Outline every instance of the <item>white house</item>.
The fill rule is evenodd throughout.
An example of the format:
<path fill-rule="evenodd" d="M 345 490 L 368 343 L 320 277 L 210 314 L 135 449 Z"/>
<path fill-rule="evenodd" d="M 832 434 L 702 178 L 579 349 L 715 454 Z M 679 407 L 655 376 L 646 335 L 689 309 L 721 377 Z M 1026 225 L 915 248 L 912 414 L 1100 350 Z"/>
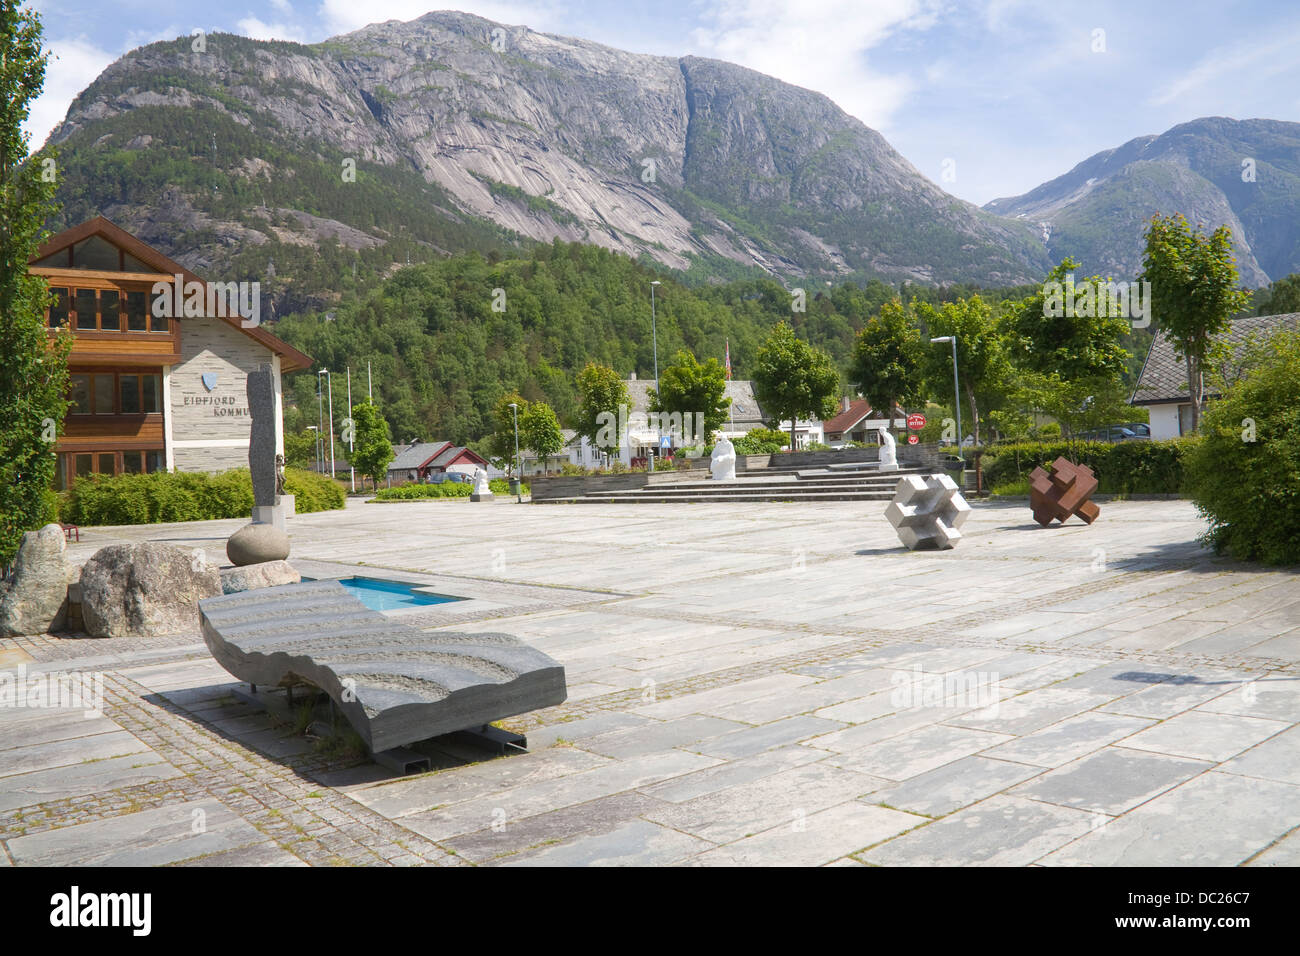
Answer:
<path fill-rule="evenodd" d="M 1192 405 L 1188 386 L 1186 364 L 1176 353 L 1172 343 L 1161 330 L 1152 342 L 1130 404 L 1147 407 L 1152 440 L 1175 438 L 1190 433 Z M 1300 328 L 1300 312 L 1280 315 L 1247 317 L 1234 320 L 1223 337 L 1232 344 L 1244 344 L 1252 338 L 1264 339 L 1282 327 Z M 1207 390 L 1206 399 L 1216 397 Z"/>

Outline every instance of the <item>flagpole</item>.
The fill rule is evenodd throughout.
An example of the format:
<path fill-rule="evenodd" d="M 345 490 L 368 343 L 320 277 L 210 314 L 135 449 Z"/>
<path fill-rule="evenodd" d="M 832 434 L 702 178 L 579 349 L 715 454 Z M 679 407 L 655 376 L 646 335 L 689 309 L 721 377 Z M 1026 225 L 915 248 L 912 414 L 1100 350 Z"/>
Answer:
<path fill-rule="evenodd" d="M 729 383 L 732 379 L 732 374 L 729 347 L 729 336 L 726 341 L 726 376 Z M 729 405 L 730 429 L 734 434 L 734 398 Z"/>

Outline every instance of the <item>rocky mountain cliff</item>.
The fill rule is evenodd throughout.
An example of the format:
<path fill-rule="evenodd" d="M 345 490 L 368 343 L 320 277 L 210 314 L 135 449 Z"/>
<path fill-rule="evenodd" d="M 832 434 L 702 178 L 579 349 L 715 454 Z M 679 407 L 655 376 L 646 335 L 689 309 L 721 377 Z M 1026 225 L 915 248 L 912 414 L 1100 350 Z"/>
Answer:
<path fill-rule="evenodd" d="M 408 23 L 386 22 L 312 46 L 212 34 L 197 52 L 190 37 L 141 47 L 111 65 L 76 101 L 52 138 L 60 145 L 64 208 L 58 226 L 102 213 L 188 265 L 214 275 L 271 276 L 292 306 L 331 295 L 397 264 L 468 249 L 501 251 L 534 240 L 588 241 L 709 280 L 765 272 L 788 282 L 870 276 L 926 282 L 969 281 L 992 285 L 1034 281 L 1051 266 L 1035 225 L 983 212 L 931 184 L 881 137 L 822 96 L 721 61 L 641 55 L 444 11 Z"/>
<path fill-rule="evenodd" d="M 1182 124 L 1158 136 L 1143 136 L 1089 158 L 1069 172 L 1019 197 L 998 199 L 986 204 L 985 210 L 1040 227 L 1053 260 L 1070 254 L 1082 262 L 1082 272 L 1131 277 L 1140 272 L 1144 227 L 1153 214 L 1181 212 L 1192 222 L 1211 228 L 1226 224 L 1233 232 L 1242 281 L 1256 287 L 1300 270 L 1300 124 L 1260 119 L 1240 121 L 1214 116 Z"/>

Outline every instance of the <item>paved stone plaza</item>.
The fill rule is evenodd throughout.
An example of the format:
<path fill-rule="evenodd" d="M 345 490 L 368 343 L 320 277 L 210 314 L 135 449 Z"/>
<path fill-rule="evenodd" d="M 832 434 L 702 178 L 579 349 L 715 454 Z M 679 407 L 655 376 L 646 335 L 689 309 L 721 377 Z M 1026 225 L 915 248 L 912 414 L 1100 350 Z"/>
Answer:
<path fill-rule="evenodd" d="M 528 734 L 531 753 L 491 760 L 454 742 L 428 747 L 437 771 L 408 777 L 322 750 L 281 721 L 233 696 L 239 685 L 212 660 L 197 633 L 140 640 L 32 638 L 0 641 L 0 667 L 104 673 L 104 711 L 0 708 L 0 865 L 67 864 L 299 865 L 303 864 L 1296 865 L 1300 860 L 1300 582 L 1295 572 L 1237 565 L 1208 556 L 1194 542 L 1203 525 L 1187 501 L 1104 502 L 1097 524 L 1039 528 L 1024 502 L 976 505 L 955 551 L 908 553 L 883 516 L 884 503 L 550 506 L 501 500 L 349 505 L 346 511 L 293 518 L 293 562 L 307 576 L 355 573 L 426 583 L 469 600 L 399 614 L 417 627 L 511 632 L 566 666 L 568 702 L 505 723 Z M 240 521 L 90 530 L 70 549 L 79 561 L 106 544 L 149 539 L 205 549 L 214 562 Z"/>

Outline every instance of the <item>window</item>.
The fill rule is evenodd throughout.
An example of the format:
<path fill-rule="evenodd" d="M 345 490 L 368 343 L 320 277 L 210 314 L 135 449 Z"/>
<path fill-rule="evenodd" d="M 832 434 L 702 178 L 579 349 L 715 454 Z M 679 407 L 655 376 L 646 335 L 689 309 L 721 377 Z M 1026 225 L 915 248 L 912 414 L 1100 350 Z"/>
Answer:
<path fill-rule="evenodd" d="M 144 452 L 147 471 L 151 473 L 165 470 L 165 452 L 158 450 Z"/>
<path fill-rule="evenodd" d="M 114 413 L 114 376 L 110 374 L 97 374 L 92 376 L 94 402 L 93 413 L 99 415 L 108 415 Z"/>
<path fill-rule="evenodd" d="M 72 252 L 72 267 L 100 271 L 119 271 L 121 266 L 119 249 L 98 236 L 92 236 L 74 246 Z"/>
<path fill-rule="evenodd" d="M 77 289 L 74 298 L 76 317 L 76 329 L 81 330 L 97 330 L 97 297 L 94 289 Z"/>
<path fill-rule="evenodd" d="M 116 472 L 116 453 L 100 453 L 98 456 L 98 472 L 103 475 L 113 476 Z"/>
<path fill-rule="evenodd" d="M 93 473 L 93 455 L 84 453 L 75 455 L 75 475 L 79 478 L 87 476 Z"/>
<path fill-rule="evenodd" d="M 121 331 L 121 315 L 120 294 L 115 290 L 102 290 L 100 294 L 100 326 L 103 331 Z"/>
<path fill-rule="evenodd" d="M 126 295 L 125 312 L 126 310 L 127 331 L 142 332 L 148 330 L 148 298 L 146 293 L 141 291 L 128 291 Z M 167 319 L 154 317 L 153 321 L 154 331 L 167 331 Z"/>
<path fill-rule="evenodd" d="M 69 312 L 69 290 L 65 288 L 53 288 L 52 291 L 55 297 L 55 301 L 50 307 L 48 317 L 48 324 L 50 328 L 57 328 L 67 323 Z"/>
<path fill-rule="evenodd" d="M 148 374 L 143 375 L 126 374 L 119 376 L 120 409 L 122 414 L 156 413 L 161 411 L 160 392 L 161 394 L 160 376 Z"/>
<path fill-rule="evenodd" d="M 69 375 L 69 399 L 71 403 L 68 413 L 90 414 L 92 410 L 91 401 L 91 395 L 90 376 L 82 374 Z"/>

